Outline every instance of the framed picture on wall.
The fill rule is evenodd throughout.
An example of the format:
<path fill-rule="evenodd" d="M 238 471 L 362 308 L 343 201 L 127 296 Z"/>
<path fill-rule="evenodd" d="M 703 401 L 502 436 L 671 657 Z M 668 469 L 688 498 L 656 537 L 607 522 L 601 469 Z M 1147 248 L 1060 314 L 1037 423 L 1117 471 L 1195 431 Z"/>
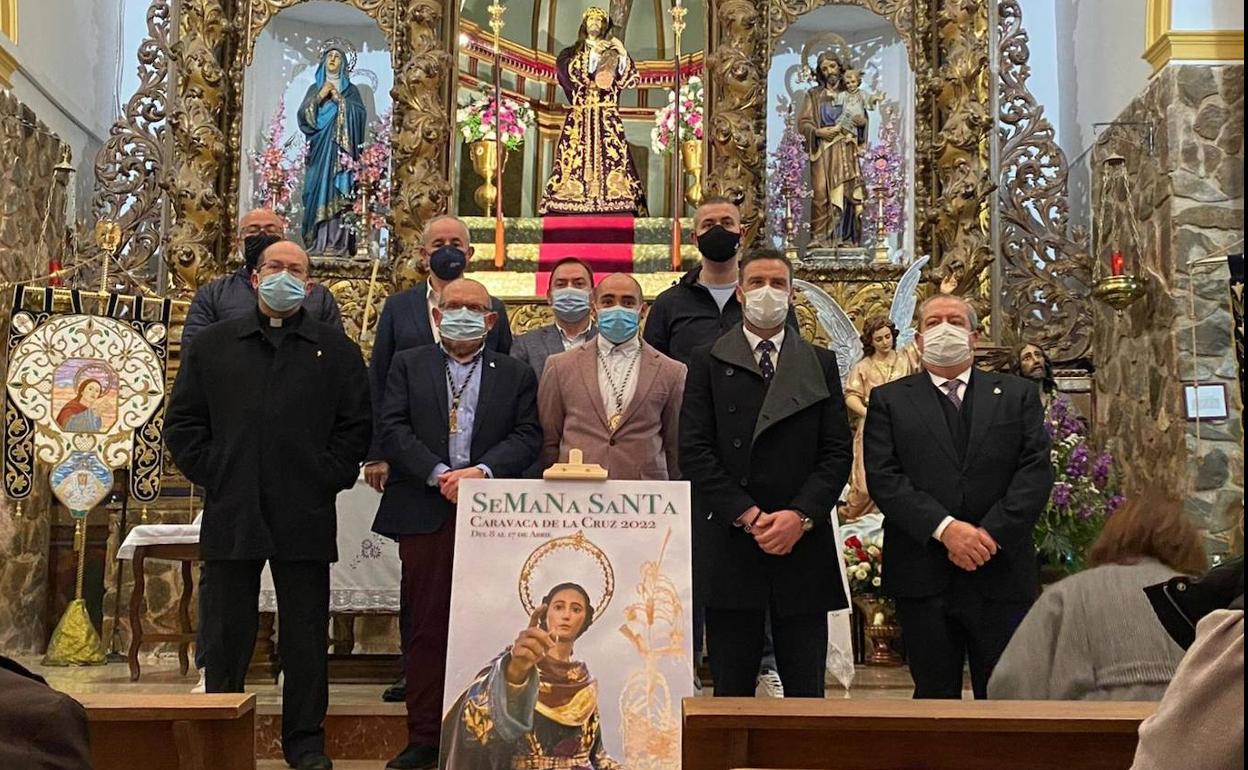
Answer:
<path fill-rule="evenodd" d="M 1184 385 L 1184 409 L 1186 419 L 1190 421 L 1201 420 L 1224 420 L 1228 418 L 1227 394 L 1225 384 L 1221 383 L 1200 384 L 1190 383 Z"/>

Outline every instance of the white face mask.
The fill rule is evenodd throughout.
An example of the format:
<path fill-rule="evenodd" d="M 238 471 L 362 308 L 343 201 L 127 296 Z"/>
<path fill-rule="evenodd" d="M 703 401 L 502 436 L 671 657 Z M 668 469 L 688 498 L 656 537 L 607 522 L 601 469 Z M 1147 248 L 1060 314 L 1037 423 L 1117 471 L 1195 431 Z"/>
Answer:
<path fill-rule="evenodd" d="M 780 327 L 784 324 L 789 308 L 789 292 L 770 286 L 763 286 L 744 293 L 745 300 L 743 312 L 747 320 L 754 325 L 762 329 L 771 329 Z"/>
<path fill-rule="evenodd" d="M 966 329 L 944 322 L 922 332 L 923 347 L 922 360 L 930 365 L 943 367 L 954 366 L 965 362 L 973 356 L 970 341 L 970 332 Z"/>

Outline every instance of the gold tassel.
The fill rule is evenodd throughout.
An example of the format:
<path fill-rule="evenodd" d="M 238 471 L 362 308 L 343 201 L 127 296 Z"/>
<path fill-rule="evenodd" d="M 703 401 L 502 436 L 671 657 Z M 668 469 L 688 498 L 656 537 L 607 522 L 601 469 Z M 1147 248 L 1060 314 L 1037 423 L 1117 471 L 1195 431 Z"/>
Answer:
<path fill-rule="evenodd" d="M 75 599 L 69 604 L 53 632 L 42 665 L 58 666 L 103 665 L 106 661 L 104 645 L 90 618 L 83 597 L 86 551 L 86 518 L 78 518 L 75 525 L 74 544 L 78 557 L 75 593 Z"/>

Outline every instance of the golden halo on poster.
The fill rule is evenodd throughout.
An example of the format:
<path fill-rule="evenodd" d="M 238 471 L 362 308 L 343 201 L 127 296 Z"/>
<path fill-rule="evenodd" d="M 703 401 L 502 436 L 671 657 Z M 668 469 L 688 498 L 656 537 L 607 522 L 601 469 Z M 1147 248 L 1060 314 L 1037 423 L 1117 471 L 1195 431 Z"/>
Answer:
<path fill-rule="evenodd" d="M 532 614 L 537 606 L 533 598 L 535 584 L 539 598 L 556 585 L 572 581 L 584 588 L 590 595 L 596 619 L 602 617 L 614 594 L 614 570 L 605 552 L 578 530 L 571 535 L 553 539 L 536 548 L 525 561 L 520 573 L 518 585 L 520 599 L 526 614 Z"/>

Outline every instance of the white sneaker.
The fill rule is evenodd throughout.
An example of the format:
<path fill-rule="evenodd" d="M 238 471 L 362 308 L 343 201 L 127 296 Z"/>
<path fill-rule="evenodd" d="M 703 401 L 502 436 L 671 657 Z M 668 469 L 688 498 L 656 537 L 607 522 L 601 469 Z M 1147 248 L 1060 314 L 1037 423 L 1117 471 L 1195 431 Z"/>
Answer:
<path fill-rule="evenodd" d="M 784 698 L 784 692 L 783 685 L 777 671 L 771 670 L 763 670 L 759 675 L 757 681 L 757 685 L 760 690 L 763 697 L 778 698 Z"/>
<path fill-rule="evenodd" d="M 191 693 L 196 694 L 201 694 L 206 692 L 206 670 L 202 668 L 199 672 L 199 679 L 197 684 L 192 688 Z"/>

